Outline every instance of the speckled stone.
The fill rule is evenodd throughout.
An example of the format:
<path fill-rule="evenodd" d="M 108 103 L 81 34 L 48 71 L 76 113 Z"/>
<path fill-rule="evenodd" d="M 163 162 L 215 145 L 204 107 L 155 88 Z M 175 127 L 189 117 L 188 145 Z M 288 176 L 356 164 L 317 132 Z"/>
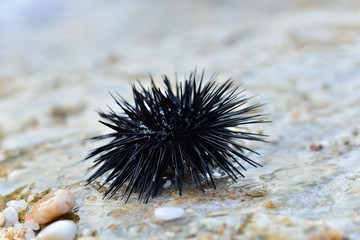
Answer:
<path fill-rule="evenodd" d="M 79 220 L 79 234 L 86 228 L 91 229 L 99 239 L 163 239 L 174 236 L 173 228 L 177 229 L 174 239 L 196 239 L 200 238 L 227 239 L 358 239 L 360 222 L 358 211 L 360 207 L 360 116 L 360 69 L 360 4 L 359 0 L 337 1 L 290 0 L 164 1 L 100 1 L 90 0 L 68 1 L 39 1 L 30 0 L 23 4 L 10 0 L 2 0 L 0 10 L 0 153 L 0 203 L 5 209 L 4 199 L 24 200 L 31 205 L 46 190 L 55 186 L 70 190 L 77 198 L 77 207 L 68 217 Z M 101 199 L 108 186 L 99 189 L 101 180 L 85 186 L 91 161 L 80 161 L 99 144 L 83 140 L 109 131 L 96 121 L 100 119 L 94 109 L 106 110 L 106 104 L 118 111 L 108 93 L 117 93 L 131 102 L 131 85 L 138 79 L 146 88 L 150 84 L 148 72 L 158 84 L 163 73 L 173 77 L 177 71 L 179 82 L 185 73 L 189 73 L 196 65 L 199 73 L 205 67 L 205 81 L 215 72 L 219 73 L 218 81 L 222 82 L 231 77 L 246 90 L 247 96 L 259 95 L 248 101 L 266 103 L 263 113 L 269 113 L 270 124 L 247 126 L 254 132 L 270 135 L 267 143 L 248 142 L 245 146 L 260 153 L 248 155 L 264 166 L 256 169 L 246 164 L 243 179 L 240 175 L 236 184 L 215 168 L 216 190 L 207 188 L 202 192 L 190 183 L 184 183 L 181 198 L 175 188 L 175 182 L 169 173 L 170 186 L 165 182 L 157 198 L 151 198 L 147 205 L 139 204 L 135 192 L 126 204 L 121 199 L 125 189 L 121 189 L 110 199 Z M 174 221 L 155 221 L 154 209 L 165 206 L 186 209 L 186 216 Z"/>

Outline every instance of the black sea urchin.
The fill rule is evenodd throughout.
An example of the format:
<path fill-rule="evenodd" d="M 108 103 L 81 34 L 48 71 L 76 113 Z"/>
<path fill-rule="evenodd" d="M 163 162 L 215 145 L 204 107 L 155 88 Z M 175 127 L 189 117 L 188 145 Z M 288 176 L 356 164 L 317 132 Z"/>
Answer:
<path fill-rule="evenodd" d="M 175 186 L 181 195 L 184 178 L 184 174 L 188 172 L 198 187 L 203 189 L 200 182 L 204 181 L 215 188 L 215 183 L 211 171 L 215 164 L 226 172 L 235 182 L 237 178 L 236 173 L 244 177 L 234 163 L 238 164 L 242 169 L 246 170 L 239 160 L 244 161 L 255 167 L 260 165 L 246 156 L 243 150 L 257 153 L 238 142 L 240 140 L 248 140 L 263 141 L 263 135 L 247 132 L 239 127 L 249 124 L 266 122 L 261 114 L 257 113 L 262 104 L 248 105 L 248 99 L 234 87 L 231 78 L 222 84 L 217 84 L 213 78 L 207 83 L 203 81 L 204 71 L 198 81 L 195 73 L 191 73 L 188 79 L 183 84 L 176 81 L 175 91 L 171 88 L 169 78 L 163 75 L 163 80 L 166 86 L 166 90 L 162 91 L 156 86 L 152 78 L 151 88 L 147 90 L 140 84 L 142 91 L 138 91 L 133 85 L 134 106 L 119 96 L 113 98 L 124 112 L 118 113 L 111 109 L 108 113 L 99 112 L 100 116 L 107 121 L 99 121 L 114 131 L 105 135 L 94 137 L 93 140 L 112 139 L 109 143 L 93 150 L 86 159 L 96 156 L 93 168 L 100 166 L 94 174 L 87 180 L 91 182 L 104 174 L 109 173 L 103 184 L 111 183 L 105 195 L 113 195 L 127 182 L 123 197 L 127 194 L 128 198 L 133 192 L 137 192 L 139 201 L 148 202 L 150 196 L 155 197 L 162 185 L 162 179 L 168 171 L 172 171 L 174 175 Z"/>

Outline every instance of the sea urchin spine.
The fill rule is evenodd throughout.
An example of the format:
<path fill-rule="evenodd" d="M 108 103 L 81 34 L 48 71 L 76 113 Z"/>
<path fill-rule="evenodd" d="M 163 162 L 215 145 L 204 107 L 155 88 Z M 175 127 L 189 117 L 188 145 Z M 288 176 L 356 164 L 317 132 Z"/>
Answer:
<path fill-rule="evenodd" d="M 203 80 L 204 76 L 204 70 L 198 81 L 195 73 L 191 73 L 189 77 L 183 84 L 176 81 L 175 93 L 167 76 L 163 76 L 163 80 L 166 86 L 166 90 L 162 91 L 156 86 L 152 78 L 151 89 L 146 89 L 140 84 L 142 91 L 138 91 L 133 85 L 134 105 L 130 104 L 120 96 L 112 96 L 123 112 L 119 114 L 110 108 L 109 113 L 99 112 L 100 116 L 106 121 L 99 121 L 114 131 L 105 135 L 94 137 L 93 140 L 112 139 L 109 143 L 90 152 L 86 159 L 96 157 L 92 168 L 99 167 L 88 180 L 89 183 L 106 173 L 106 179 L 101 186 L 111 183 L 105 195 L 113 196 L 126 182 L 127 184 L 123 194 L 129 197 L 133 192 L 137 192 L 139 201 L 148 202 L 150 196 L 155 197 L 162 186 L 162 180 L 166 173 L 171 169 L 174 175 L 175 187 L 181 196 L 185 173 L 189 173 L 198 187 L 202 189 L 202 181 L 215 188 L 215 184 L 211 170 L 216 164 L 236 182 L 237 174 L 244 176 L 235 165 L 238 164 L 242 169 L 247 170 L 239 161 L 243 161 L 255 167 L 262 165 L 248 158 L 243 152 L 247 151 L 257 153 L 238 142 L 241 140 L 249 140 L 262 141 L 265 135 L 248 132 L 244 130 L 243 125 L 266 122 L 259 112 L 261 104 L 249 105 L 248 100 L 233 84 L 231 78 L 222 84 L 216 83 L 213 77 L 205 84 Z"/>

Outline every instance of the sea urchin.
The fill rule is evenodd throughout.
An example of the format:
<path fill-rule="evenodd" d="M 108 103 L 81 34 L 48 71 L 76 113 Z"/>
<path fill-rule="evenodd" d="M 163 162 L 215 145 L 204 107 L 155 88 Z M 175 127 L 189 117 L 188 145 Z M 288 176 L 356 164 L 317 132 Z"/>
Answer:
<path fill-rule="evenodd" d="M 111 109 L 106 113 L 100 111 L 99 115 L 106 121 L 99 121 L 114 132 L 92 138 L 93 140 L 112 139 L 109 143 L 91 151 L 86 159 L 96 157 L 92 168 L 99 167 L 88 180 L 89 183 L 106 173 L 106 178 L 102 186 L 111 183 L 104 197 L 109 194 L 111 198 L 122 186 L 127 184 L 123 194 L 129 197 L 133 192 L 137 192 L 139 201 L 148 202 L 150 196 L 155 197 L 161 187 L 164 176 L 169 172 L 173 172 L 175 187 L 181 196 L 185 173 L 189 174 L 198 187 L 202 189 L 202 181 L 215 188 L 215 184 L 211 170 L 216 164 L 236 182 L 237 174 L 244 176 L 234 164 L 238 164 L 242 169 L 246 170 L 239 160 L 244 161 L 255 167 L 262 165 L 245 156 L 244 151 L 256 152 L 242 145 L 238 140 L 249 140 L 262 141 L 265 135 L 247 132 L 241 126 L 249 124 L 266 122 L 262 115 L 258 113 L 262 104 L 248 105 L 248 99 L 233 84 L 231 78 L 222 84 L 216 83 L 214 76 L 205 84 L 203 80 L 204 76 L 204 70 L 198 80 L 195 72 L 190 74 L 183 84 L 176 81 L 176 86 L 174 91 L 167 76 L 163 76 L 163 80 L 166 86 L 166 91 L 159 90 L 151 77 L 152 84 L 150 89 L 146 89 L 140 84 L 142 91 L 138 91 L 133 85 L 134 106 L 130 104 L 120 96 L 111 96 L 124 112 L 118 113 Z"/>

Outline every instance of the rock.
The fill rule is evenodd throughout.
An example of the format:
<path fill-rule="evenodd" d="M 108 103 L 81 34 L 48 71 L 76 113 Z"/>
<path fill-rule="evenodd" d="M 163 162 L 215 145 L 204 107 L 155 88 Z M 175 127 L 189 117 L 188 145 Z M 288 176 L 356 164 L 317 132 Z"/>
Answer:
<path fill-rule="evenodd" d="M 3 227 L 5 224 L 6 219 L 3 213 L 0 213 L 0 227 Z"/>
<path fill-rule="evenodd" d="M 156 209 L 154 213 L 156 218 L 160 220 L 166 220 L 164 221 L 176 219 L 181 217 L 184 216 L 185 212 L 182 208 L 172 207 L 160 207 Z"/>
<path fill-rule="evenodd" d="M 33 230 L 34 229 L 28 228 L 27 227 L 26 232 L 24 236 L 26 240 L 33 240 L 35 238 L 35 234 Z"/>
<path fill-rule="evenodd" d="M 68 213 L 75 205 L 75 199 L 74 195 L 70 192 L 65 190 L 58 189 L 51 192 L 38 201 L 34 206 L 32 213 L 33 218 L 36 222 L 40 224 L 44 224 L 49 222 L 64 214 Z"/>
<path fill-rule="evenodd" d="M 22 199 L 23 200 L 12 200 L 6 203 L 6 206 L 15 208 L 15 209 L 19 212 L 26 210 L 26 209 L 28 205 L 26 201 Z"/>
<path fill-rule="evenodd" d="M 167 238 L 168 239 L 172 239 L 177 235 L 175 233 L 170 231 L 167 231 L 163 233 L 163 236 Z"/>
<path fill-rule="evenodd" d="M 31 214 L 29 215 L 25 218 L 25 222 L 29 221 L 33 219 L 33 216 Z"/>
<path fill-rule="evenodd" d="M 24 227 L 25 226 L 31 229 L 36 231 L 40 229 L 40 228 L 39 224 L 32 219 L 27 221 L 24 223 Z"/>
<path fill-rule="evenodd" d="M 4 227 L 9 227 L 13 226 L 17 221 L 18 223 L 18 213 L 15 208 L 11 207 L 7 207 L 7 208 L 3 210 L 2 214 L 4 215 L 6 220 L 5 221 Z"/>
<path fill-rule="evenodd" d="M 74 240 L 76 235 L 76 224 L 73 222 L 69 220 L 61 220 L 53 223 L 49 225 L 45 228 L 37 235 L 36 240 Z"/>
<path fill-rule="evenodd" d="M 169 180 L 167 180 L 163 185 L 164 188 L 169 188 L 171 185 L 171 181 Z"/>
<path fill-rule="evenodd" d="M 81 234 L 83 237 L 88 236 L 92 236 L 94 232 L 90 229 L 88 228 L 86 228 L 82 230 Z"/>

